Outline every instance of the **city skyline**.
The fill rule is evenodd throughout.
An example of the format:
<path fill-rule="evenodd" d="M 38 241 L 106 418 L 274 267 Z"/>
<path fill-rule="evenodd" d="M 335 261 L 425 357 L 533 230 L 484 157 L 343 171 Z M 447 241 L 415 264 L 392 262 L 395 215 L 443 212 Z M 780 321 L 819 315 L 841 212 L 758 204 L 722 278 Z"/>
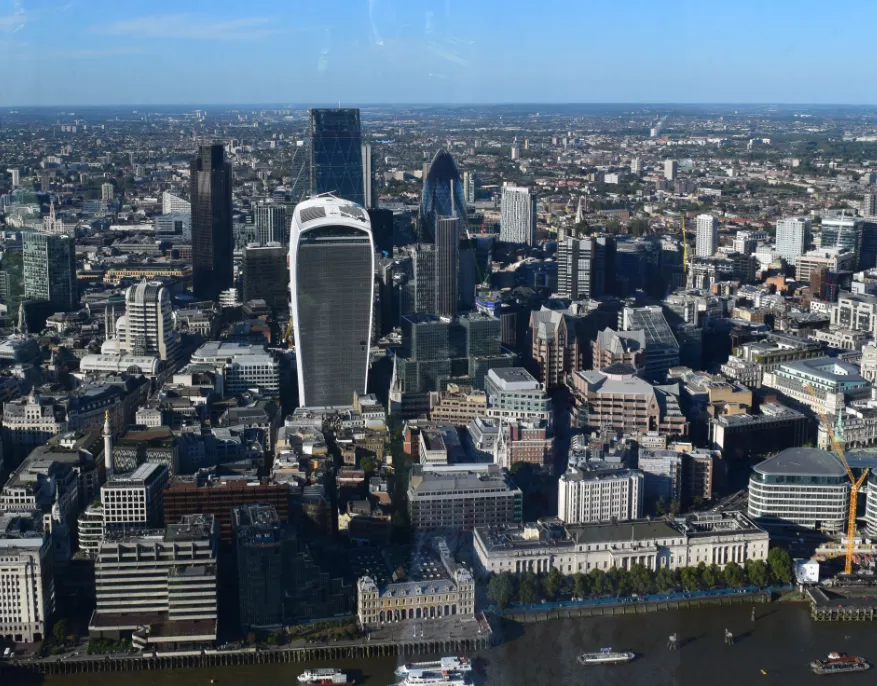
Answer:
<path fill-rule="evenodd" d="M 821 36 L 848 30 L 847 16 L 864 23 L 877 19 L 877 6 L 857 1 L 842 15 L 830 15 L 816 2 L 758 4 L 748 1 L 729 7 L 704 7 L 685 1 L 661 8 L 660 28 L 649 3 L 639 0 L 629 3 L 622 22 L 611 6 L 585 6 L 569 1 L 555 2 L 546 10 L 558 17 L 549 34 L 529 31 L 530 5 L 489 1 L 470 6 L 457 2 L 378 0 L 355 2 L 301 2 L 292 10 L 261 0 L 249 3 L 244 11 L 237 5 L 191 1 L 183 6 L 160 0 L 144 11 L 104 1 L 39 6 L 22 0 L 0 0 L 0 58 L 16 67 L 7 75 L 0 106 L 208 103 L 277 102 L 285 91 L 304 101 L 374 103 L 401 102 L 598 102 L 877 103 L 877 97 L 864 93 L 860 85 L 875 76 L 867 60 L 842 60 L 841 54 L 810 49 Z M 707 26 L 721 26 L 726 32 L 740 31 L 747 39 L 713 59 L 704 58 L 700 42 L 682 38 Z M 527 57 L 510 70 L 503 45 L 508 35 L 516 35 Z M 662 79 L 635 79 L 657 54 L 666 56 L 667 73 Z M 68 77 L 46 87 L 44 77 L 62 60 Z M 253 61 L 268 65 L 282 61 L 298 65 L 297 70 L 251 69 Z M 521 83 L 529 83 L 522 99 Z M 245 49 L 247 60 L 236 59 Z"/>

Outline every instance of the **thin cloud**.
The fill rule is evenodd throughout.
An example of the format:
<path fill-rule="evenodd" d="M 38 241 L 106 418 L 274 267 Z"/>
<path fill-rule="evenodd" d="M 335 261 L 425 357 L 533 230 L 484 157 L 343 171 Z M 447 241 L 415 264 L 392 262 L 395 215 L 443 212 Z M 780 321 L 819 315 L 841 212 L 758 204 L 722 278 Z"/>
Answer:
<path fill-rule="evenodd" d="M 243 41 L 254 40 L 283 32 L 272 26 L 272 19 L 268 17 L 249 17 L 219 21 L 193 14 L 177 14 L 175 15 L 156 15 L 122 20 L 106 25 L 91 27 L 94 33 L 132 37 L 213 40 Z"/>
<path fill-rule="evenodd" d="M 136 54 L 143 54 L 145 51 L 141 48 L 133 46 L 126 46 L 122 47 L 101 49 L 85 49 L 57 52 L 56 57 L 73 58 L 82 58 L 125 55 Z"/>
<path fill-rule="evenodd" d="M 14 9 L 13 13 L 6 15 L 0 15 L 0 31 L 13 33 L 23 29 L 27 21 L 27 16 L 24 10 L 18 2 L 13 4 Z"/>

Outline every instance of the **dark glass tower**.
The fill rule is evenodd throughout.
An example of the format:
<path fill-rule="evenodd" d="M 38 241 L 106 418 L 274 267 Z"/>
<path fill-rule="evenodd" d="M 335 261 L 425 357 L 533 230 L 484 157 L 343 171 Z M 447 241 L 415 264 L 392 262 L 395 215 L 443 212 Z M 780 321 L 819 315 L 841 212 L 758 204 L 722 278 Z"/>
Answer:
<path fill-rule="evenodd" d="M 429 167 L 424 185 L 420 211 L 420 239 L 425 242 L 435 242 L 435 225 L 437 217 L 449 217 L 458 216 L 465 219 L 466 215 L 465 194 L 460 174 L 452 157 L 446 149 L 440 149 L 434 157 Z"/>
<path fill-rule="evenodd" d="M 440 316 L 451 317 L 455 315 L 458 309 L 459 287 L 459 246 L 462 223 L 460 216 L 446 217 L 438 216 L 435 222 L 435 237 L 436 253 L 435 276 L 435 313 Z"/>
<path fill-rule="evenodd" d="M 73 236 L 63 235 L 53 235 L 37 232 L 22 232 L 22 241 L 24 296 L 28 299 L 47 301 L 61 311 L 68 311 L 76 309 L 78 298 L 76 275 L 75 240 Z"/>
<path fill-rule="evenodd" d="M 360 118 L 359 109 L 310 109 L 310 186 L 312 196 L 330 192 L 339 197 L 365 206 Z"/>
<path fill-rule="evenodd" d="M 291 301 L 298 375 L 299 403 L 303 406 L 340 406 L 352 404 L 354 391 L 364 393 L 366 388 L 374 297 L 374 248 L 368 215 L 363 208 L 340 199 L 324 196 L 298 204 L 293 217 L 289 254 Z"/>
<path fill-rule="evenodd" d="M 233 286 L 232 186 L 231 162 L 226 161 L 224 148 L 221 144 L 202 145 L 191 163 L 190 189 L 191 193 L 192 231 L 193 293 L 199 298 L 217 300 L 221 291 Z"/>

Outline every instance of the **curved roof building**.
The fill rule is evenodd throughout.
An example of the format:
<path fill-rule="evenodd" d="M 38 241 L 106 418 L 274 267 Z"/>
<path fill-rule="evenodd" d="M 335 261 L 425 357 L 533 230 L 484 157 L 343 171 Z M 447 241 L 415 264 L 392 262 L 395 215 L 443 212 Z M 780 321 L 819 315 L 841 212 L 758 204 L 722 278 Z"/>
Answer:
<path fill-rule="evenodd" d="M 296 205 L 291 227 L 289 259 L 291 302 L 298 376 L 299 405 L 310 407 L 352 405 L 354 391 L 365 394 L 368 368 L 374 292 L 374 248 L 369 215 L 360 205 L 328 195 L 310 199 Z"/>
<path fill-rule="evenodd" d="M 748 514 L 764 525 L 770 525 L 813 528 L 831 531 L 841 530 L 846 520 L 850 483 L 843 465 L 834 454 L 821 449 L 793 447 L 785 450 L 753 467 L 749 485 Z"/>
<path fill-rule="evenodd" d="M 428 169 L 424 185 L 420 211 L 421 225 L 421 239 L 427 242 L 435 242 L 436 221 L 438 217 L 466 217 L 465 194 L 461 176 L 451 155 L 446 149 L 442 148 L 435 155 Z"/>

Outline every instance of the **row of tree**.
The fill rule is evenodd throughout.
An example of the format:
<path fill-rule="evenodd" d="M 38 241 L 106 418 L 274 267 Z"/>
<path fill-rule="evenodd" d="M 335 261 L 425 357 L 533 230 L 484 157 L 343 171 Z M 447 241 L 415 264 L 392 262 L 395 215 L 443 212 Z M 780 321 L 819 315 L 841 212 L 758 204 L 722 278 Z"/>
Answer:
<path fill-rule="evenodd" d="M 545 600 L 552 601 L 566 597 L 578 599 L 640 595 L 655 593 L 690 592 L 726 588 L 739 588 L 747 585 L 765 587 L 774 584 L 787 584 L 793 579 L 792 559 L 784 549 L 772 548 L 766 561 L 748 559 L 743 567 L 731 561 L 722 568 L 701 562 L 698 566 L 673 570 L 663 567 L 656 572 L 642 565 L 635 565 L 627 570 L 616 567 L 606 570 L 594 569 L 586 574 L 581 572 L 566 577 L 555 567 L 545 574 L 538 575 L 532 572 L 491 574 L 488 583 L 487 594 L 490 601 L 501 608 L 511 603 L 531 604 Z"/>

